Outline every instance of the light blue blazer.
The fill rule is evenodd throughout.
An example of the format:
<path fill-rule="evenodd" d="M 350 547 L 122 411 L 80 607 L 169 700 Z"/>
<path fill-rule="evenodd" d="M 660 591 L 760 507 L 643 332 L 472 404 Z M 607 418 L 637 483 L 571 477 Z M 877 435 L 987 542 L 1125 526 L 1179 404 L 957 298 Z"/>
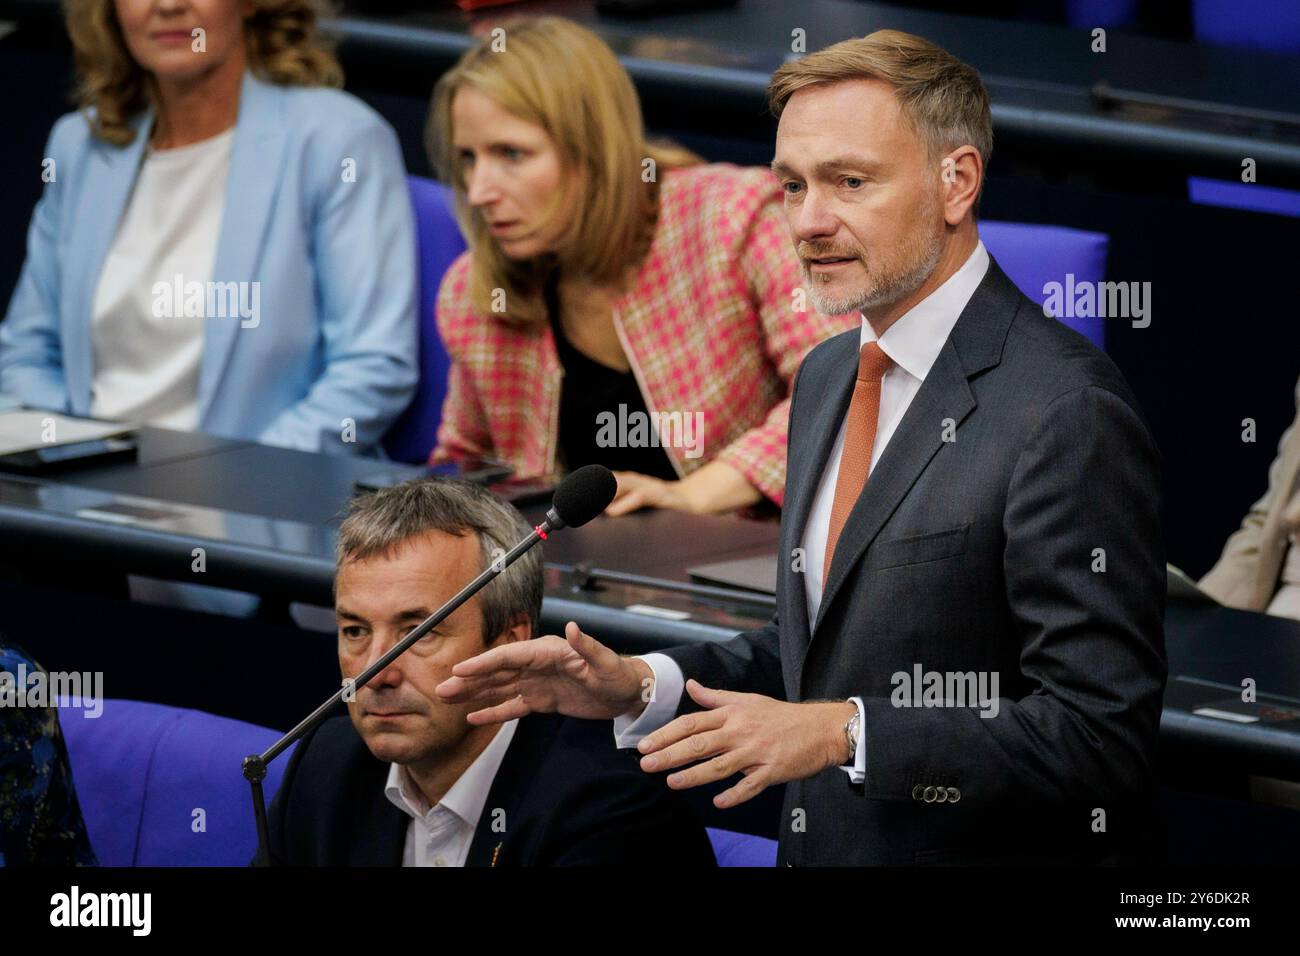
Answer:
<path fill-rule="evenodd" d="M 236 315 L 206 318 L 198 389 L 199 431 L 305 450 L 350 453 L 370 451 L 413 397 L 417 374 L 416 253 L 412 211 L 398 139 L 389 125 L 363 102 L 339 90 L 268 85 L 247 73 L 243 84 L 212 280 L 259 284 L 260 312 L 256 321 Z M 82 415 L 90 414 L 93 376 L 90 325 L 93 299 L 106 256 L 131 195 L 153 119 L 151 110 L 136 119 L 137 136 L 128 147 L 114 147 L 92 136 L 85 118 L 73 112 L 56 122 L 46 148 L 54 173 L 32 215 L 25 263 L 0 332 L 0 392 L 14 395 L 26 405 Z"/>

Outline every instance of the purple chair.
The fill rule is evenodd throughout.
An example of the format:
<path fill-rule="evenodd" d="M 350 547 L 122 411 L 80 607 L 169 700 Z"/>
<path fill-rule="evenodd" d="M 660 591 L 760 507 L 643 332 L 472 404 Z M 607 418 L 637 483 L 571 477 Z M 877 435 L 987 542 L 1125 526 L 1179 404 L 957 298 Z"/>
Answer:
<path fill-rule="evenodd" d="M 75 709 L 62 710 L 60 716 L 79 801 L 91 844 L 103 866 L 246 866 L 256 852 L 256 834 L 249 786 L 240 773 L 243 757 L 260 752 L 281 736 L 277 731 L 199 711 L 129 700 L 107 699 L 100 717 L 92 719 Z M 271 764 L 263 788 L 269 806 L 293 752 L 289 750 Z M 200 818 L 204 828 L 196 832 Z"/>
<path fill-rule="evenodd" d="M 748 834 L 712 828 L 706 829 L 719 867 L 772 867 L 776 865 L 777 849 L 777 841 Z"/>
<path fill-rule="evenodd" d="M 1069 26 L 1082 29 L 1121 27 L 1131 25 L 1137 11 L 1138 0 L 1066 0 L 1065 7 L 1066 21 Z"/>
<path fill-rule="evenodd" d="M 1246 11 L 1239 0 L 1192 0 L 1192 15 L 1197 41 L 1223 46 L 1300 56 L 1300 5 L 1294 0 L 1254 0 Z M 1188 177 L 1189 197 L 1193 203 L 1241 210 L 1300 217 L 1300 192 L 1238 181 Z"/>
<path fill-rule="evenodd" d="M 1194 203 L 1255 212 L 1300 217 L 1300 191 L 1263 186 L 1258 184 L 1220 180 L 1202 177 L 1188 177 L 1189 198 Z"/>
<path fill-rule="evenodd" d="M 451 189 L 439 183 L 419 176 L 407 176 L 416 225 L 418 258 L 420 274 L 418 312 L 420 352 L 417 390 L 408 408 L 389 430 L 382 443 L 392 459 L 423 464 L 434 447 L 446 390 L 450 361 L 438 334 L 435 317 L 436 297 L 443 275 L 455 259 L 467 248 L 456 221 Z"/>
<path fill-rule="evenodd" d="M 1232 47 L 1265 51 L 1281 54 L 1300 54 L 1300 6 L 1293 0 L 1252 0 L 1247 6 L 1239 0 L 1192 0 L 1192 16 L 1195 35 L 1199 42 Z"/>
<path fill-rule="evenodd" d="M 1049 225 L 986 221 L 978 223 L 980 236 L 990 254 L 1025 295 L 1041 305 L 1048 298 L 1044 288 L 1050 281 L 1066 285 L 1069 274 L 1076 284 L 1083 281 L 1098 282 L 1104 280 L 1108 250 L 1108 235 Z M 1084 335 L 1099 348 L 1105 348 L 1104 318 L 1096 317 L 1067 317 L 1060 319 L 1068 326 Z"/>

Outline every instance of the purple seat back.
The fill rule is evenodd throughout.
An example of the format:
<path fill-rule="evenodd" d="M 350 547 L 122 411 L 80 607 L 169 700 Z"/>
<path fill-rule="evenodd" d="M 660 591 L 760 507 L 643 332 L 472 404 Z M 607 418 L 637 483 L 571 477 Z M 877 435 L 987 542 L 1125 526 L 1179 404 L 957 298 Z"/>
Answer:
<path fill-rule="evenodd" d="M 1189 199 L 1194 203 L 1255 212 L 1300 217 L 1300 191 L 1264 186 L 1258 184 L 1199 177 L 1188 177 Z"/>
<path fill-rule="evenodd" d="M 393 459 L 422 464 L 434 447 L 447 385 L 450 361 L 438 334 L 435 315 L 437 293 L 444 274 L 455 259 L 467 248 L 456 221 L 451 190 L 440 183 L 419 176 L 407 176 L 416 225 L 419 278 L 418 322 L 419 326 L 419 379 L 416 392 L 409 406 L 384 437 L 384 448 Z"/>
<path fill-rule="evenodd" d="M 776 865 L 777 851 L 777 842 L 767 838 L 720 829 L 708 828 L 706 832 L 710 840 L 719 867 L 772 867 Z"/>
<path fill-rule="evenodd" d="M 1138 0 L 1066 0 L 1065 5 L 1066 22 L 1071 27 L 1089 30 L 1100 27 L 1106 28 L 1128 26 L 1133 22 L 1137 10 Z"/>
<path fill-rule="evenodd" d="M 1238 0 L 1192 0 L 1192 16 L 1195 35 L 1199 42 L 1232 47 L 1261 50 L 1282 54 L 1300 54 L 1300 5 L 1293 0 L 1253 0 L 1247 5 Z"/>
<path fill-rule="evenodd" d="M 1104 280 L 1109 240 L 1105 234 L 1055 226 L 1005 222 L 979 221 L 979 233 L 987 249 L 1008 276 L 1026 296 L 1041 305 L 1047 299 L 1047 283 L 1059 283 L 1065 287 L 1071 274 L 1075 285 L 1082 281 L 1099 282 Z M 1085 336 L 1099 348 L 1105 348 L 1104 318 L 1096 317 L 1080 317 L 1066 316 L 1060 320 Z"/>
<path fill-rule="evenodd" d="M 249 786 L 240 773 L 243 757 L 263 750 L 281 736 L 277 731 L 199 711 L 129 700 L 107 699 L 100 718 L 86 718 L 80 710 L 67 709 L 60 714 L 79 801 L 91 843 L 102 866 L 246 866 L 256 852 L 256 835 Z M 289 749 L 270 765 L 264 787 L 267 804 L 273 799 L 293 751 Z"/>

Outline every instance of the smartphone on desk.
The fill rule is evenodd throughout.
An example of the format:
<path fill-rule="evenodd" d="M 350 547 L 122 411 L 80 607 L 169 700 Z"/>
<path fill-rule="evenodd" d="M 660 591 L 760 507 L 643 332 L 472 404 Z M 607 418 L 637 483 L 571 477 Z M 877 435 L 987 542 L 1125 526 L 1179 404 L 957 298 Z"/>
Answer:
<path fill-rule="evenodd" d="M 9 470 L 27 473 L 41 473 L 132 460 L 136 458 L 138 450 L 137 441 L 132 437 L 115 437 L 60 444 L 56 444 L 0 456 L 0 470 Z"/>

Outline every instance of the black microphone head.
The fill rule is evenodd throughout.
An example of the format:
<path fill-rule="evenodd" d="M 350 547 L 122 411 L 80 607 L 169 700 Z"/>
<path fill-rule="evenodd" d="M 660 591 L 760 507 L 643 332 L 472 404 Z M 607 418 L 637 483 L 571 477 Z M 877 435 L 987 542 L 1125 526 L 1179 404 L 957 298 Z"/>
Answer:
<path fill-rule="evenodd" d="M 598 464 L 590 464 L 579 468 L 566 476 L 555 490 L 551 511 L 568 527 L 579 527 L 603 512 L 613 500 L 617 490 L 617 481 L 610 470 Z"/>

